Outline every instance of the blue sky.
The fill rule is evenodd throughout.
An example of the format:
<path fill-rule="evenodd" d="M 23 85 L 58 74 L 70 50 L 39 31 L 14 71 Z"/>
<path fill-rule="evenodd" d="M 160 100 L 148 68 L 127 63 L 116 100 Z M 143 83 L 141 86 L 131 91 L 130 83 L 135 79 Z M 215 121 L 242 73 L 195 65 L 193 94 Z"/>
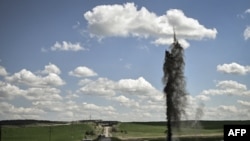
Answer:
<path fill-rule="evenodd" d="M 96 119 L 128 121 L 138 121 L 165 120 L 165 103 L 162 91 L 163 85 L 161 81 L 163 74 L 162 68 L 165 50 L 172 44 L 173 27 L 175 28 L 178 39 L 185 49 L 185 74 L 187 84 L 186 88 L 189 93 L 185 119 L 229 120 L 238 119 L 243 120 L 250 119 L 250 83 L 249 79 L 250 69 L 249 49 L 250 41 L 250 4 L 249 0 L 221 2 L 216 0 L 202 1 L 198 0 L 188 1 L 177 0 L 173 1 L 164 0 L 152 1 L 141 0 L 137 1 L 108 0 L 104 1 L 76 0 L 72 1 L 62 0 L 49 1 L 17 0 L 0 0 L 0 101 L 0 119 L 24 119 L 69 120 L 87 119 L 91 118 Z M 201 109 L 203 114 L 197 115 L 197 109 Z"/>

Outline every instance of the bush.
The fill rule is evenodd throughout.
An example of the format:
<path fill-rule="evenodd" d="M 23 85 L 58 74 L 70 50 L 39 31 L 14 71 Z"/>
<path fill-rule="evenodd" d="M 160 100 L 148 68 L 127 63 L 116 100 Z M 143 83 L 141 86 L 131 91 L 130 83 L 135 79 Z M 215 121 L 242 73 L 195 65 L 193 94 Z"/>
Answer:
<path fill-rule="evenodd" d="M 118 129 L 116 127 L 112 126 L 111 132 L 118 132 Z"/>
<path fill-rule="evenodd" d="M 95 135 L 94 131 L 92 129 L 91 131 L 87 131 L 86 130 L 85 135 L 91 135 L 91 136 Z"/>

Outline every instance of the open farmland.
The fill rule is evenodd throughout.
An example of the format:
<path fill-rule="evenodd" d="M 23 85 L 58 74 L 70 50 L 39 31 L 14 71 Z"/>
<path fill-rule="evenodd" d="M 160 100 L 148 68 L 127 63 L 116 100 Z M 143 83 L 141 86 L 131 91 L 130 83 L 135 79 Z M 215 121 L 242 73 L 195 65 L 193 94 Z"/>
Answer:
<path fill-rule="evenodd" d="M 192 138 L 196 137 L 203 138 L 205 137 L 210 138 L 210 137 L 223 138 L 223 126 L 226 124 L 250 124 L 250 121 L 201 121 L 197 124 L 196 125 L 194 121 L 182 121 L 180 130 L 175 129 L 173 133 L 175 137 L 184 138 Z M 147 139 L 159 138 L 161 139 L 165 138 L 166 134 L 166 122 L 122 122 L 124 123 L 119 123 L 116 127 L 116 131 L 113 135 L 118 138 L 125 139 L 138 139 L 142 138 Z"/>
<path fill-rule="evenodd" d="M 102 134 L 102 130 L 101 126 L 97 126 L 96 122 L 91 122 L 87 123 L 67 124 L 44 124 L 22 125 L 17 126 L 13 125 L 6 125 L 2 126 L 1 133 L 1 141 L 64 141 L 79 141 L 86 137 L 90 139 L 95 139 L 100 134 Z M 110 128 L 110 132 L 113 138 L 111 139 L 114 141 L 114 139 L 119 140 L 141 140 L 160 141 L 165 139 L 166 133 L 166 122 L 117 122 L 119 123 L 114 125 Z M 212 141 L 215 139 L 223 139 L 223 126 L 226 124 L 250 124 L 250 121 L 201 121 L 197 124 L 193 121 L 182 121 L 180 131 L 174 130 L 174 137 L 177 137 L 183 141 L 188 141 L 191 139 L 198 138 L 204 140 Z"/>
<path fill-rule="evenodd" d="M 1 141 L 49 141 L 78 141 L 84 138 L 85 137 L 85 133 L 88 132 L 93 131 L 93 126 L 88 124 L 71 124 L 69 125 L 64 125 L 38 126 L 40 125 L 32 126 L 24 126 L 20 127 L 14 126 L 6 126 L 2 127 L 2 139 Z"/>

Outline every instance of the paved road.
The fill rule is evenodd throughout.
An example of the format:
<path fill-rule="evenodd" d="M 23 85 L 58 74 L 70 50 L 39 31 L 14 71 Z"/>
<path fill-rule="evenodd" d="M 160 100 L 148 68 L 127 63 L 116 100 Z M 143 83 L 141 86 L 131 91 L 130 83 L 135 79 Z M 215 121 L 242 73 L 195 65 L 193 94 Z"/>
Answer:
<path fill-rule="evenodd" d="M 110 139 L 111 135 L 110 132 L 109 134 L 110 128 L 109 126 L 105 126 L 104 129 L 104 134 L 103 132 L 104 136 L 104 137 L 101 138 L 100 141 L 111 141 L 111 137 Z"/>
<path fill-rule="evenodd" d="M 107 127 L 104 127 L 104 133 L 102 133 L 106 136 L 104 137 L 110 137 L 109 131 L 110 127 L 109 126 L 105 126 Z"/>

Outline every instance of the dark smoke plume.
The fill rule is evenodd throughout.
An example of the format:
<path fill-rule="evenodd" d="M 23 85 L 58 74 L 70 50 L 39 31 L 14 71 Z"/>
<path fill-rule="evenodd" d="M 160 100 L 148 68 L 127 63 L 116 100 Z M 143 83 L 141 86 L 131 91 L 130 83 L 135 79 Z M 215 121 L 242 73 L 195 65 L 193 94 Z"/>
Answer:
<path fill-rule="evenodd" d="M 181 115 L 185 113 L 184 109 L 186 104 L 186 97 L 187 93 L 185 89 L 186 83 L 185 84 L 184 69 L 184 64 L 185 66 L 183 54 L 184 56 L 184 51 L 183 49 L 176 39 L 174 33 L 174 42 L 171 46 L 169 51 L 165 50 L 165 61 L 163 67 L 164 75 L 163 80 L 164 86 L 165 84 L 164 91 L 166 98 L 166 106 L 167 126 L 168 130 L 167 135 L 167 140 L 170 141 L 172 140 L 172 126 L 177 128 L 178 130 L 180 126 L 180 123 Z"/>

